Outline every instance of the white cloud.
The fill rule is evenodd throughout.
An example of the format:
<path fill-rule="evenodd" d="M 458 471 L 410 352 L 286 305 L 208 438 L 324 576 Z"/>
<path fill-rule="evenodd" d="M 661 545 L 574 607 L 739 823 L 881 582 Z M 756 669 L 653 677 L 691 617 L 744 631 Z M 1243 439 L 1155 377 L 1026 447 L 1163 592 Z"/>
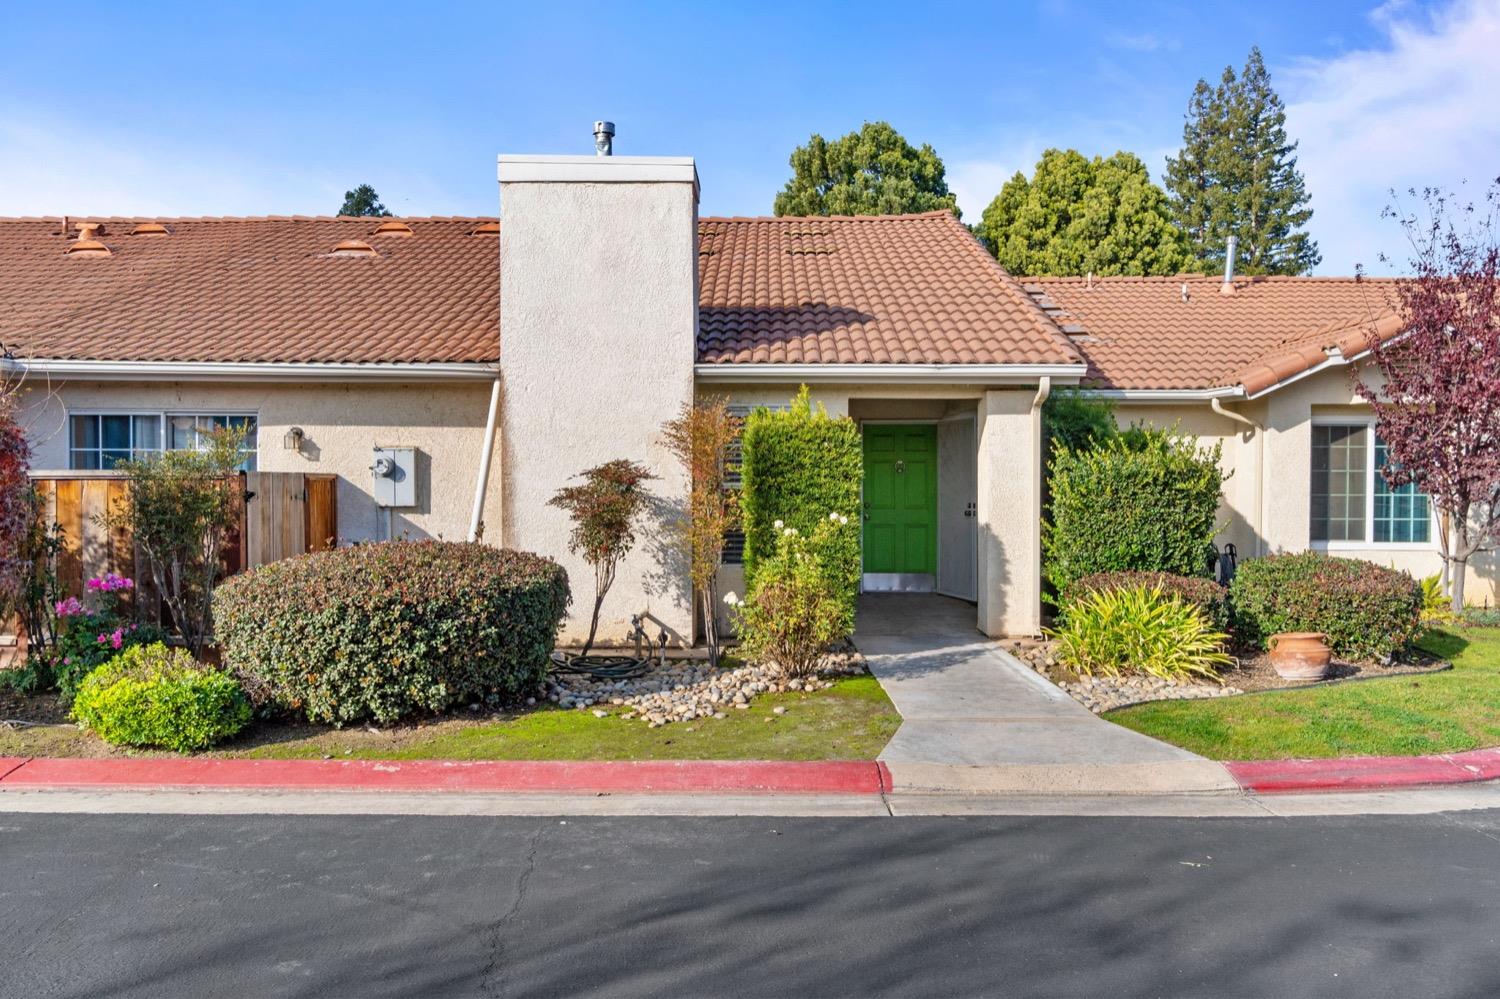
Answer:
<path fill-rule="evenodd" d="M 1392 189 L 1468 183 L 1475 198 L 1500 171 L 1500 57 L 1500 0 L 1461 0 L 1428 14 L 1401 3 L 1388 3 L 1372 11 L 1371 19 L 1385 35 L 1381 47 L 1344 53 L 1326 60 L 1305 60 L 1279 72 L 1277 82 L 1288 101 L 1288 132 L 1300 141 L 1299 164 L 1305 175 L 1315 214 L 1310 227 L 1323 252 L 1323 273 L 1349 273 L 1360 262 L 1379 274 L 1378 254 L 1383 250 L 1400 258 L 1404 243 L 1394 224 L 1379 217 Z"/>
<path fill-rule="evenodd" d="M 979 157 L 956 159 L 946 164 L 946 177 L 950 190 L 955 193 L 965 222 L 971 224 L 978 222 L 984 210 L 999 192 L 1003 184 L 1019 170 L 1029 177 L 1046 146 L 1041 140 L 1024 140 L 1004 149 L 989 151 Z"/>
<path fill-rule="evenodd" d="M 1176 51 L 1181 47 L 1180 39 L 1172 38 L 1165 38 L 1154 33 L 1147 32 L 1136 34 L 1120 33 L 1109 36 L 1108 43 L 1115 48 L 1139 52 Z"/>

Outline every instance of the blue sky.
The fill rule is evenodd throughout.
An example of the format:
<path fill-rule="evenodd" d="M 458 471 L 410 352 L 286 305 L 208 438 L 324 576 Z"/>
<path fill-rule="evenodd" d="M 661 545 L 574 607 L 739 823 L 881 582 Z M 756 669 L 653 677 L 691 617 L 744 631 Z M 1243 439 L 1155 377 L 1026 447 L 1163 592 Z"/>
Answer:
<path fill-rule="evenodd" d="M 500 152 L 591 152 L 589 125 L 600 116 L 618 123 L 617 153 L 697 156 L 706 214 L 765 214 L 788 173 L 787 154 L 813 131 L 832 137 L 877 118 L 938 149 L 967 218 L 973 220 L 1011 172 L 1029 168 L 1046 146 L 1072 146 L 1090 154 L 1132 149 L 1157 172 L 1180 139 L 1181 116 L 1193 83 L 1261 47 L 1284 99 L 1317 211 L 1311 228 L 1325 251 L 1325 273 L 1344 273 L 1398 246 L 1399 233 L 1378 217 L 1389 187 L 1487 180 L 1500 174 L 1500 0 L 1441 2 L 1084 3 L 1073 0 L 1001 4 L 555 3 L 302 4 L 8 4 L 0 19 L 8 57 L 0 66 L 0 214 L 327 214 L 359 181 L 373 183 L 391 209 L 402 214 L 495 214 L 494 156 Z"/>

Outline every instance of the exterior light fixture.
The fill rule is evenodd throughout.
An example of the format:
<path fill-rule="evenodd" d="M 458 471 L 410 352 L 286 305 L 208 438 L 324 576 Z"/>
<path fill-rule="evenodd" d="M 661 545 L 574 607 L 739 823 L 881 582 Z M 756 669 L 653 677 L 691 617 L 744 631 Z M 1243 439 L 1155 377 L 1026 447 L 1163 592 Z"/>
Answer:
<path fill-rule="evenodd" d="M 301 451 L 305 436 L 305 432 L 301 427 L 293 426 L 285 434 L 283 440 L 283 445 L 285 450 Z"/>

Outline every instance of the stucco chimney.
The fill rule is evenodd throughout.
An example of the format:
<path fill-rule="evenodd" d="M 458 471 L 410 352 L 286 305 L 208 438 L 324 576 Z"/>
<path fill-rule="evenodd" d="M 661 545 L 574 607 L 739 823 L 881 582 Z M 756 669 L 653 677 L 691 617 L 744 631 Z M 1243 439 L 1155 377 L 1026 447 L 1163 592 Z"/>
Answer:
<path fill-rule="evenodd" d="M 500 227 L 502 420 L 501 433 L 502 544 L 556 558 L 567 568 L 575 597 L 563 640 L 582 639 L 591 609 L 593 576 L 587 564 L 566 551 L 571 522 L 546 502 L 582 471 L 619 457 L 645 463 L 658 478 L 650 487 L 658 501 L 656 515 L 682 505 L 688 489 L 684 474 L 662 443 L 662 426 L 693 399 L 698 309 L 696 288 L 698 180 L 693 159 L 682 157 L 501 155 L 498 165 L 502 219 Z M 659 522 L 643 525 L 636 548 L 623 565 L 602 610 L 600 634 L 602 639 L 624 639 L 632 615 L 645 614 L 651 635 L 664 627 L 677 639 L 692 640 L 691 600 L 685 571 L 664 555 Z"/>

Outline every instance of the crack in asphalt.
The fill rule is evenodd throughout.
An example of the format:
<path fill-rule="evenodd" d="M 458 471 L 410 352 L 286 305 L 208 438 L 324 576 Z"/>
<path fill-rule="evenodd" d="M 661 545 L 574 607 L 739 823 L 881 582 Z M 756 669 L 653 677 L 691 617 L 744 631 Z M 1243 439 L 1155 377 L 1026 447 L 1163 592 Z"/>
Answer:
<path fill-rule="evenodd" d="M 502 975 L 505 946 L 504 935 L 508 926 L 517 916 L 525 900 L 529 881 L 533 872 L 541 838 L 547 827 L 545 822 L 539 825 L 531 840 L 525 860 L 516 883 L 514 899 L 509 909 L 491 925 L 488 936 L 490 956 L 481 974 L 481 985 L 485 994 L 491 996 L 503 996 L 504 992 Z"/>

